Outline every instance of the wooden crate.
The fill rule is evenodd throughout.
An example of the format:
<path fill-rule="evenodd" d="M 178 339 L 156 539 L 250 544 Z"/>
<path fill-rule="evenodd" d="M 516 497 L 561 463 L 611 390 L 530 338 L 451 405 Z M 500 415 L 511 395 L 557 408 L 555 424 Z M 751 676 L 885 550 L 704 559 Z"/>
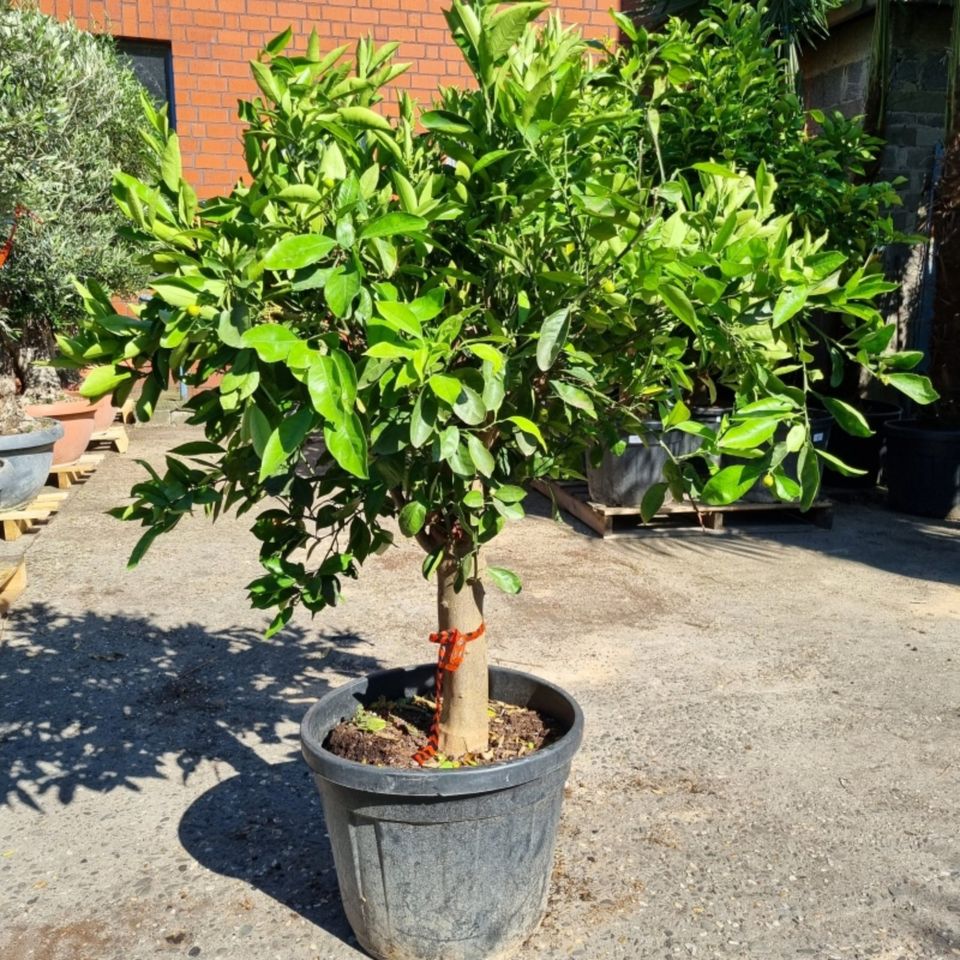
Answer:
<path fill-rule="evenodd" d="M 129 446 L 129 438 L 124 424 L 116 424 L 106 429 L 92 434 L 88 448 L 100 449 L 105 446 L 119 453 L 125 453 Z"/>
<path fill-rule="evenodd" d="M 826 528 L 832 527 L 833 505 L 829 500 L 817 500 L 806 513 L 794 506 L 780 502 L 761 503 L 739 502 L 725 506 L 708 506 L 689 503 L 665 503 L 660 511 L 648 524 L 644 524 L 638 507 L 616 507 L 599 504 L 590 500 L 586 484 L 568 481 L 533 481 L 532 487 L 545 496 L 554 500 L 559 507 L 583 522 L 606 539 L 681 531 L 701 531 L 715 534 L 728 532 L 739 520 L 742 526 L 749 520 L 767 525 L 804 523 Z"/>
<path fill-rule="evenodd" d="M 76 483 L 84 481 L 94 472 L 106 456 L 101 453 L 85 453 L 77 460 L 71 463 L 55 465 L 51 468 L 50 477 L 53 485 L 62 490 L 67 489 Z"/>
<path fill-rule="evenodd" d="M 0 565 L 0 616 L 6 615 L 14 601 L 22 594 L 26 587 L 27 579 L 25 558 L 21 558 L 18 562 L 12 565 Z"/>
<path fill-rule="evenodd" d="M 16 540 L 35 526 L 45 522 L 58 511 L 68 495 L 64 492 L 44 490 L 32 502 L 18 509 L 0 512 L 0 539 L 7 541 Z"/>

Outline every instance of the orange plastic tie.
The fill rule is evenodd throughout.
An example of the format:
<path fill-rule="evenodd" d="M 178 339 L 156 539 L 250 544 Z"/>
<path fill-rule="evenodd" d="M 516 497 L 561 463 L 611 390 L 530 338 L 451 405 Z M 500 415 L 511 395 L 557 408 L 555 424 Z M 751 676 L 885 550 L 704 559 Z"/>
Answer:
<path fill-rule="evenodd" d="M 435 709 L 427 742 L 412 758 L 418 765 L 422 766 L 436 755 L 439 748 L 440 724 L 442 700 L 443 674 L 455 672 L 463 662 L 466 652 L 466 644 L 471 641 L 477 639 L 485 633 L 485 624 L 481 623 L 477 630 L 464 634 L 457 629 L 440 631 L 430 635 L 430 641 L 439 645 L 437 669 L 435 675 Z"/>

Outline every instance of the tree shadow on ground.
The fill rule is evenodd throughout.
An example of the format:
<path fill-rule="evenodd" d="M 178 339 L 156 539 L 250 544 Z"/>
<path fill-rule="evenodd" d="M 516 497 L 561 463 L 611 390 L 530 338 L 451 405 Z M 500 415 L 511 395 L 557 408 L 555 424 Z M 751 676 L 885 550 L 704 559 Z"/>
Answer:
<path fill-rule="evenodd" d="M 341 910 L 318 798 L 305 763 L 299 759 L 299 738 L 288 726 L 298 724 L 308 705 L 330 687 L 327 676 L 358 677 L 381 667 L 366 651 L 368 642 L 353 634 L 322 635 L 291 627 L 268 641 L 256 630 L 241 626 L 212 631 L 192 622 L 166 630 L 141 617 L 62 614 L 44 602 L 17 607 L 0 628 L 0 801 L 10 806 L 24 805 L 42 816 L 72 802 L 80 789 L 104 793 L 120 789 L 141 792 L 149 780 L 168 778 L 172 756 L 184 784 L 202 763 L 226 764 L 236 772 L 197 799 L 183 817 L 179 833 L 183 846 L 208 869 L 245 880 L 344 940 L 350 935 Z M 293 762 L 267 763 L 253 747 L 279 746 Z"/>

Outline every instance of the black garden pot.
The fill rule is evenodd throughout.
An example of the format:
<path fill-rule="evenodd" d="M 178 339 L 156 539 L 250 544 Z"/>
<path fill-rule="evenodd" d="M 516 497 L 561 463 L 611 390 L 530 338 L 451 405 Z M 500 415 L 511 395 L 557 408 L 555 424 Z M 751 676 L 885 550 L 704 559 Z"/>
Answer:
<path fill-rule="evenodd" d="M 911 419 L 891 421 L 886 424 L 887 452 L 885 471 L 888 490 L 888 502 L 893 509 L 912 514 L 941 519 L 960 519 L 960 425 L 953 425 L 934 420 Z"/>

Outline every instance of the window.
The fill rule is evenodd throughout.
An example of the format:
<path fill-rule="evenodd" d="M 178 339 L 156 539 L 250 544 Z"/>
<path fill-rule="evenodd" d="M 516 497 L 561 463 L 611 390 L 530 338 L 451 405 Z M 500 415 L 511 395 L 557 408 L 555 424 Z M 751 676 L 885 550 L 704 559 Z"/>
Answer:
<path fill-rule="evenodd" d="M 167 104 L 171 127 L 176 127 L 175 102 L 173 84 L 172 50 L 168 43 L 135 39 L 117 38 L 116 43 L 119 51 L 129 59 L 133 70 L 140 82 L 159 105 Z"/>

